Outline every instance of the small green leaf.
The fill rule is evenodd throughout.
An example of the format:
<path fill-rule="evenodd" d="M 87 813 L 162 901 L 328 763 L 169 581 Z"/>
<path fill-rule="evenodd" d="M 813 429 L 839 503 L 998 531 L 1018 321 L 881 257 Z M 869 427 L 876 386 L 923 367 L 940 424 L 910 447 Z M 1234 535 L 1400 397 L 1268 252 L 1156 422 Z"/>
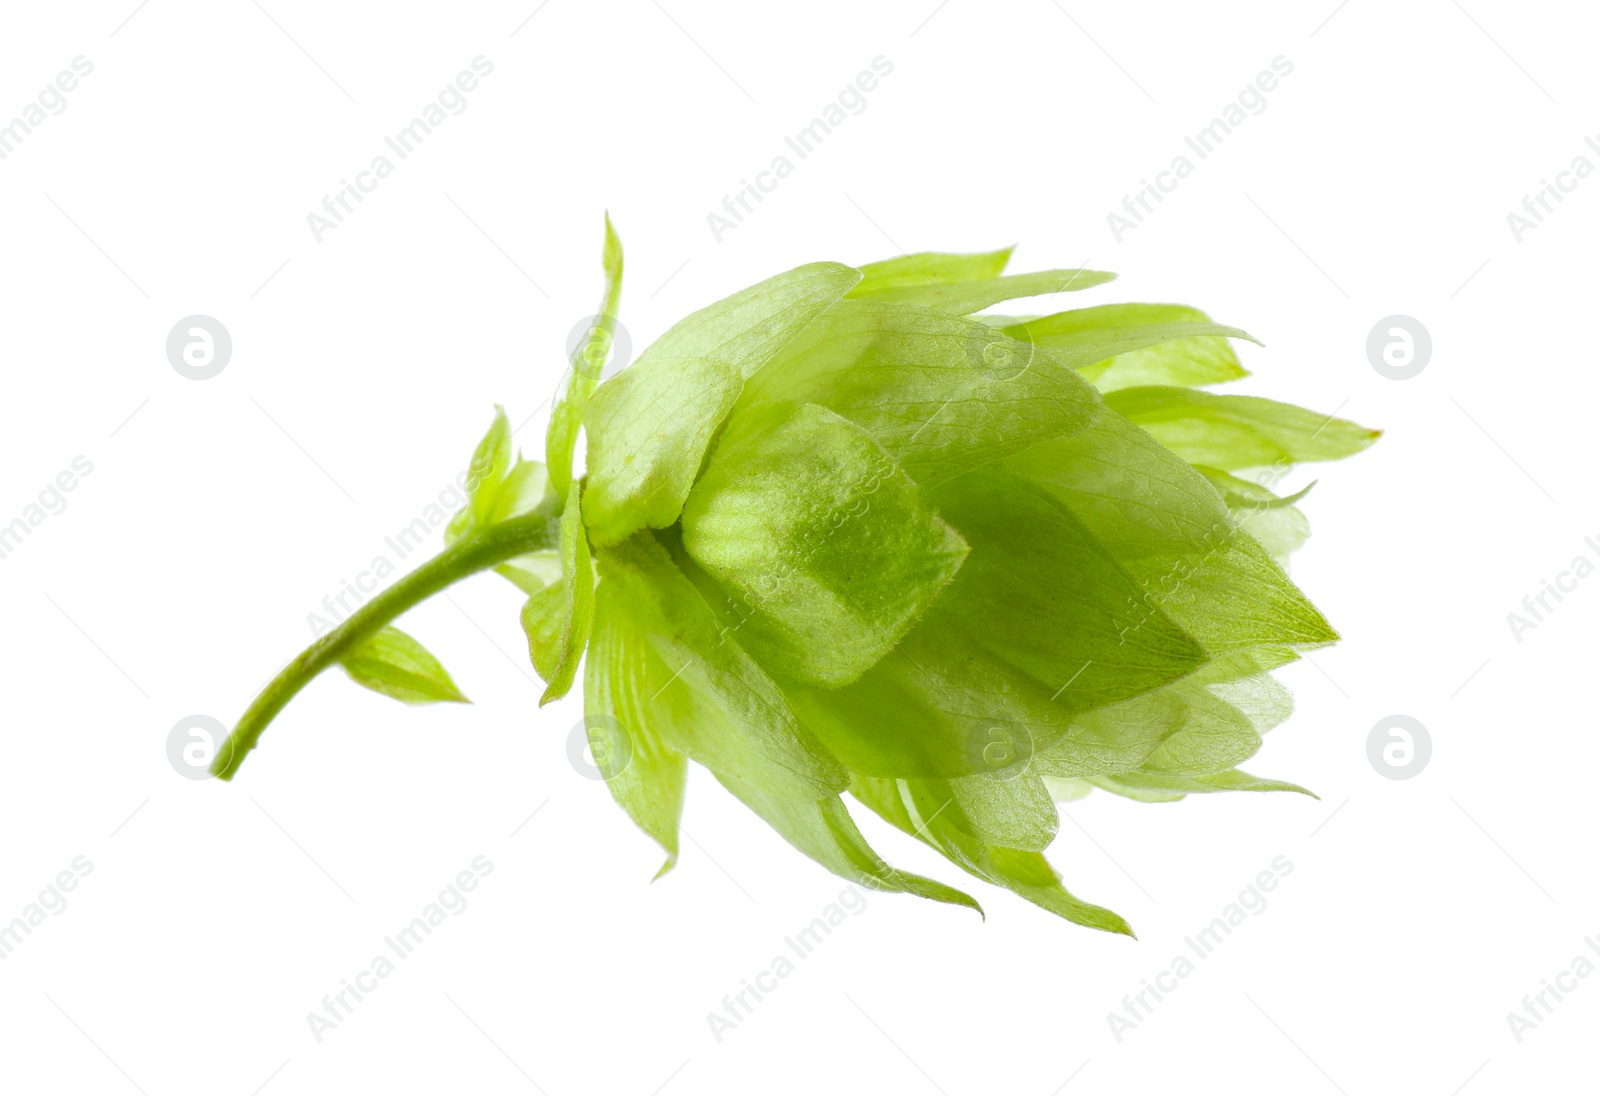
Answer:
<path fill-rule="evenodd" d="M 564 696 L 571 687 L 587 644 L 594 611 L 594 575 L 583 523 L 580 486 L 574 483 L 560 520 L 560 545 L 563 573 L 561 582 L 554 583 L 532 594 L 523 607 L 522 622 L 534 667 L 548 684 L 539 706 Z"/>
<path fill-rule="evenodd" d="M 996 251 L 977 253 L 954 253 L 926 252 L 904 255 L 863 265 L 859 268 L 863 279 L 847 296 L 858 298 L 867 297 L 885 290 L 992 279 L 1001 275 L 1014 249 L 1007 247 Z"/>
<path fill-rule="evenodd" d="M 560 672 L 564 653 L 562 639 L 570 621 L 571 597 L 564 581 L 559 581 L 534 591 L 523 605 L 520 618 L 529 646 L 530 658 L 537 672 L 547 683 L 547 691 Z M 545 702 L 541 695 L 541 708 Z"/>
<path fill-rule="evenodd" d="M 564 384 L 553 407 L 546 440 L 546 459 L 552 488 L 559 497 L 566 497 L 571 481 L 573 455 L 582 421 L 582 408 L 598 386 L 602 369 L 610 352 L 615 330 L 622 282 L 623 258 L 621 245 L 607 213 L 602 258 L 605 283 L 595 324 L 573 352 Z"/>
<path fill-rule="evenodd" d="M 525 460 L 519 456 L 504 478 L 490 519 L 491 523 L 503 522 L 530 512 L 544 504 L 555 494 L 545 466 L 537 462 Z"/>
<path fill-rule="evenodd" d="M 1306 409 L 1257 397 L 1214 394 L 1176 387 L 1150 386 L 1121 389 L 1106 395 L 1107 404 L 1143 428 L 1169 449 L 1190 463 L 1229 471 L 1344 458 L 1367 448 L 1380 436 L 1380 432 Z"/>
<path fill-rule="evenodd" d="M 545 467 L 539 462 L 528 461 L 519 457 L 506 476 L 490 519 L 491 524 L 498 524 L 549 505 L 554 496 Z M 562 572 L 560 552 L 539 552 L 517 557 L 494 568 L 495 572 L 514 584 L 526 594 L 534 594 L 560 579 Z M 454 521 L 446 536 L 446 545 L 454 543 L 466 529 L 456 530 Z"/>
<path fill-rule="evenodd" d="M 511 431 L 504 409 L 497 404 L 495 416 L 489 429 L 474 451 L 468 470 L 467 482 L 473 526 L 480 527 L 488 523 L 499 500 L 505 477 L 512 460 Z"/>
<path fill-rule="evenodd" d="M 559 552 L 539 552 L 517 557 L 507 563 L 495 566 L 495 572 L 514 584 L 525 594 L 532 595 L 555 583 L 559 583 L 563 573 Z"/>
<path fill-rule="evenodd" d="M 492 491 L 491 510 L 486 519 L 479 520 L 471 501 L 454 515 L 446 527 L 444 543 L 448 546 L 483 528 L 532 511 L 553 498 L 544 464 L 523 459 L 520 454 Z M 475 481 L 469 470 L 468 477 L 469 490 Z"/>
<path fill-rule="evenodd" d="M 917 305 L 956 315 L 968 315 L 1008 300 L 1087 289 L 1116 279 L 1113 273 L 1079 269 L 1056 269 L 1023 274 L 921 284 L 900 284 L 855 291 L 852 295 L 859 299 Z"/>
<path fill-rule="evenodd" d="M 687 758 L 667 744 L 661 726 L 681 716 L 675 709 L 679 695 L 663 696 L 674 677 L 615 598 L 609 583 L 602 581 L 597 589 L 593 631 L 585 663 L 584 708 L 591 743 L 598 738 L 614 752 L 610 763 L 600 766 L 613 797 L 640 829 L 659 843 L 668 855 L 656 877 L 670 870 L 678 860 L 679 834 L 687 771 Z M 614 756 L 619 741 L 626 744 L 622 757 Z"/>
<path fill-rule="evenodd" d="M 341 659 L 340 664 L 353 681 L 369 689 L 408 704 L 417 705 L 445 702 L 469 703 L 437 659 L 412 637 L 392 626 L 385 626 Z"/>
<path fill-rule="evenodd" d="M 494 418 L 489 429 L 477 445 L 465 474 L 463 484 L 468 496 L 466 504 L 451 518 L 445 528 L 444 541 L 447 547 L 478 531 L 496 519 L 495 512 L 506 510 L 509 500 L 505 496 L 514 476 L 518 482 L 513 494 L 521 495 L 523 483 L 544 477 L 543 466 L 517 459 L 518 470 L 512 468 L 511 431 L 503 408 L 496 404 Z"/>
<path fill-rule="evenodd" d="M 470 499 L 452 517 L 446 525 L 443 540 L 446 546 L 452 545 L 469 534 L 473 528 L 473 516 L 472 505 Z"/>
<path fill-rule="evenodd" d="M 691 493 L 683 511 L 683 546 L 708 573 L 735 590 L 750 613 L 737 638 L 772 673 L 829 688 L 847 684 L 886 655 L 902 638 L 937 593 L 958 571 L 968 547 L 934 512 L 902 469 L 865 430 L 817 404 L 769 403 L 735 415 L 712 451 L 708 468 Z"/>
<path fill-rule="evenodd" d="M 648 348 L 632 365 L 600 386 L 582 409 L 588 439 L 589 521 L 592 540 L 598 546 L 614 545 L 644 527 L 665 528 L 676 520 L 715 433 L 740 395 L 743 383 L 821 312 L 860 281 L 860 272 L 833 262 L 806 265 L 746 289 L 683 319 Z"/>

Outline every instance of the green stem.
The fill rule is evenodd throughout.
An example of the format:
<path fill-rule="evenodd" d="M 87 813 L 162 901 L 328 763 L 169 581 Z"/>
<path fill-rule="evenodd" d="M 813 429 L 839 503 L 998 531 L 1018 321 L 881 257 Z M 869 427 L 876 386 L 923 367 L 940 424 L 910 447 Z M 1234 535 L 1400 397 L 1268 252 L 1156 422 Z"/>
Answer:
<path fill-rule="evenodd" d="M 338 626 L 300 653 L 264 687 L 241 717 L 212 762 L 211 773 L 224 780 L 230 780 L 269 723 L 306 684 L 404 612 L 456 582 L 529 552 L 554 549 L 559 544 L 559 515 L 552 504 L 488 528 L 449 547 L 362 606 Z"/>

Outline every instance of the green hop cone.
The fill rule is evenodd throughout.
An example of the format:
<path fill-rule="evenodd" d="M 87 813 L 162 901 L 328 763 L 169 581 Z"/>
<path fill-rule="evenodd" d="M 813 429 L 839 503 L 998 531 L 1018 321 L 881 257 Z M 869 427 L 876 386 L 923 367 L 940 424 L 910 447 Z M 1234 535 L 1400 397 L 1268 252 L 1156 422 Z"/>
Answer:
<path fill-rule="evenodd" d="M 1239 770 L 1291 706 L 1270 672 L 1338 636 L 1283 570 L 1308 531 L 1298 495 L 1280 498 L 1269 486 L 1295 463 L 1347 457 L 1373 442 L 1376 431 L 1270 400 L 1201 390 L 1245 375 L 1228 340 L 1250 337 L 1187 306 L 1124 304 L 1004 317 L 988 311 L 1005 302 L 1091 288 L 1113 276 L 1083 269 L 1004 275 L 1010 252 L 910 255 L 857 267 L 815 262 L 769 279 L 684 318 L 612 379 L 598 383 L 620 299 L 622 252 L 607 221 L 602 310 L 566 375 L 546 441 L 546 466 L 513 457 L 503 412 L 473 456 L 471 498 L 449 527 L 446 550 L 297 659 L 247 712 L 214 767 L 228 777 L 302 677 L 355 659 L 375 678 L 373 640 L 396 614 L 459 576 L 492 567 L 528 594 L 521 618 L 548 703 L 581 682 L 592 748 L 616 802 L 675 862 L 688 761 L 697 762 L 798 850 L 851 882 L 978 908 L 965 892 L 889 866 L 866 841 L 845 806 L 845 794 L 972 874 L 1084 926 L 1132 934 L 1121 916 L 1072 896 L 1042 854 L 1059 827 L 1058 804 L 1099 789 L 1142 801 L 1171 801 L 1194 792 L 1304 790 Z M 461 697 L 432 656 L 416 647 L 403 671 L 410 702 Z M 588 445 L 583 475 L 572 468 L 580 427 Z M 449 686 L 417 682 L 431 665 Z"/>

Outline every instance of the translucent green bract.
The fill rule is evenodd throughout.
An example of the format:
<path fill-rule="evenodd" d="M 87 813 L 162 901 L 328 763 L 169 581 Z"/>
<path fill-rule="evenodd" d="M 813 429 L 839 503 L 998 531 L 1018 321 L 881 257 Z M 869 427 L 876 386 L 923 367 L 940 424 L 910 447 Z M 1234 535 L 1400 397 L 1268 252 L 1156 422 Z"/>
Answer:
<path fill-rule="evenodd" d="M 675 522 L 715 432 L 742 391 L 743 383 L 827 307 L 860 281 L 860 272 L 838 264 L 820 263 L 797 269 L 737 293 L 684 319 L 649 347 L 630 367 L 601 386 L 582 409 L 588 437 L 590 488 L 588 521 L 595 544 L 612 545 L 643 527 L 663 528 Z"/>
<path fill-rule="evenodd" d="M 691 492 L 682 516 L 684 547 L 697 563 L 728 588 L 745 618 L 735 638 L 762 661 L 792 679 L 828 687 L 848 685 L 887 655 L 959 569 L 969 547 L 938 515 L 915 483 L 867 431 L 817 404 L 763 403 L 734 416 L 710 454 L 707 469 Z"/>

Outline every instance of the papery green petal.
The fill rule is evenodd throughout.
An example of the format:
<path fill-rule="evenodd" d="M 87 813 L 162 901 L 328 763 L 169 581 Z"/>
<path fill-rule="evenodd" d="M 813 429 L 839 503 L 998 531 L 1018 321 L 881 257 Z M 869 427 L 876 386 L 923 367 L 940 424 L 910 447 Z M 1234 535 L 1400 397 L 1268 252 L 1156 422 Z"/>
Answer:
<path fill-rule="evenodd" d="M 1238 530 L 1223 500 L 1199 473 L 1126 418 L 1108 411 L 1086 433 L 1043 443 L 1004 461 L 1006 465 L 1031 480 L 1072 511 L 1143 588 L 1137 615 L 1158 607 L 1213 654 L 1259 646 L 1315 646 L 1336 641 L 1337 633 L 1256 542 Z"/>
<path fill-rule="evenodd" d="M 1257 341 L 1240 329 L 1216 324 L 1202 311 L 1181 305 L 1113 304 L 1016 321 L 1004 327 L 1010 334 L 1065 356 L 1068 351 L 1078 372 L 1104 392 L 1137 385 L 1201 385 L 1223 382 L 1247 376 L 1229 344 L 1229 337 Z M 1142 348 L 1123 350 L 1129 341 L 1143 343 Z"/>
<path fill-rule="evenodd" d="M 1203 775 L 1224 771 L 1254 755 L 1261 743 L 1261 737 L 1285 720 L 1292 711 L 1292 696 L 1266 672 L 1296 656 L 1281 649 L 1257 648 L 1218 656 L 1195 673 L 1142 697 L 1093 712 L 1086 719 L 1147 726 L 1156 721 L 1170 728 L 1159 747 L 1137 767 L 1136 772 Z M 1059 766 L 1048 750 L 1037 759 L 1042 772 L 1071 773 L 1071 766 Z"/>
<path fill-rule="evenodd" d="M 1215 469 L 1196 466 L 1222 497 L 1238 525 L 1248 533 L 1282 566 L 1287 567 L 1288 557 L 1305 544 L 1310 532 L 1309 523 L 1304 513 L 1295 504 L 1315 486 L 1315 481 L 1290 496 L 1280 497 L 1268 488 Z"/>
<path fill-rule="evenodd" d="M 862 280 L 848 295 L 852 297 L 866 297 L 885 290 L 905 287 L 955 283 L 997 278 L 1002 274 L 1014 249 L 1008 247 L 991 252 L 965 253 L 924 252 L 904 255 L 863 265 L 859 269 L 863 276 Z"/>
<path fill-rule="evenodd" d="M 929 626 L 952 626 L 1053 692 L 1053 702 L 1066 711 L 1082 711 L 1151 689 L 1191 672 L 1206 661 L 1206 651 L 1169 618 L 1137 612 L 1138 587 L 1115 557 L 1070 510 L 1018 474 L 999 466 L 989 466 L 930 490 L 930 499 L 973 548 L 961 572 L 936 607 L 943 617 Z"/>
<path fill-rule="evenodd" d="M 1171 774 L 1131 773 L 1110 777 L 1091 778 L 1097 786 L 1125 797 L 1147 802 L 1169 802 L 1183 798 L 1185 794 L 1230 791 L 1251 791 L 1262 792 L 1281 791 L 1298 793 L 1319 799 L 1313 792 L 1292 783 L 1253 776 L 1238 770 L 1195 777 Z"/>
<path fill-rule="evenodd" d="M 845 771 L 795 715 L 783 693 L 720 622 L 653 533 L 643 531 L 619 545 L 598 551 L 600 573 L 675 677 L 664 696 L 680 688 L 698 699 L 693 725 L 672 724 L 661 731 L 669 745 L 716 772 L 741 775 L 767 793 L 812 801 L 837 794 L 849 783 Z"/>
<path fill-rule="evenodd" d="M 838 876 L 875 890 L 906 893 L 948 904 L 960 905 L 983 912 L 977 901 L 962 891 L 925 877 L 893 868 L 869 845 L 838 795 L 814 801 L 772 794 L 726 771 L 715 771 L 720 782 L 796 849 Z"/>
<path fill-rule="evenodd" d="M 1188 462 L 1228 471 L 1343 458 L 1365 449 L 1379 437 L 1380 432 L 1306 409 L 1257 397 L 1214 394 L 1176 387 L 1150 386 L 1123 389 L 1106 395 L 1107 404 L 1152 434 L 1158 441 Z"/>
<path fill-rule="evenodd" d="M 1293 712 L 1293 695 L 1286 687 L 1268 673 L 1262 672 L 1226 681 L 1212 681 L 1207 685 L 1212 693 L 1244 714 L 1250 721 L 1258 735 L 1264 735 L 1286 721 Z"/>
<path fill-rule="evenodd" d="M 712 451 L 708 467 L 686 501 L 682 520 L 684 547 L 706 571 L 733 589 L 750 612 L 738 633 L 739 642 L 775 674 L 833 688 L 850 682 L 887 654 L 960 567 L 968 546 L 935 513 L 894 460 L 862 429 L 819 405 L 761 404 L 735 415 Z"/>
<path fill-rule="evenodd" d="M 560 672 L 562 657 L 562 635 L 570 618 L 571 597 L 564 581 L 559 581 L 534 591 L 525 602 L 520 614 L 520 621 L 529 645 L 530 659 L 539 675 L 548 683 Z"/>
<path fill-rule="evenodd" d="M 1310 535 L 1309 521 L 1300 509 L 1292 505 L 1281 508 L 1236 512 L 1236 518 L 1244 531 L 1250 534 L 1281 567 L 1287 568 L 1290 556 L 1304 545 Z"/>
<path fill-rule="evenodd" d="M 1292 583 L 1273 559 L 1246 533 L 1239 531 L 1213 551 L 1174 566 L 1145 559 L 1127 566 L 1146 585 L 1149 603 L 1160 608 L 1197 638 L 1212 653 L 1266 646 L 1317 647 L 1338 641 L 1338 633 Z M 1251 595 L 1259 600 L 1239 600 Z"/>
<path fill-rule="evenodd" d="M 1181 733 L 1192 716 L 1192 710 L 1185 700 L 1189 686 L 1180 682 L 1080 714 L 1075 719 L 1074 734 L 1043 744 L 1034 751 L 1029 768 L 1043 777 L 1088 778 L 1135 770 L 1165 741 Z M 1084 750 L 1080 744 L 1084 739 L 1102 743 L 1126 742 L 1140 744 L 1140 750 L 1125 753 L 1130 763 L 1109 762 L 1109 756 L 1097 756 Z"/>
<path fill-rule="evenodd" d="M 1065 726 L 1048 726 L 1049 692 L 952 628 L 915 628 L 903 644 L 854 683 L 835 690 L 793 685 L 786 690 L 792 707 L 835 756 L 855 771 L 880 776 L 959 776 L 986 771 L 983 752 L 989 727 L 999 718 L 1007 727 L 1039 728 L 1040 734 L 1064 734 Z M 1160 739 L 1153 737 L 1139 749 L 1128 750 L 1115 743 L 1103 767 L 1106 771 L 1136 766 Z M 1016 732 L 1025 749 L 1031 749 L 1033 729 Z"/>
<path fill-rule="evenodd" d="M 1183 726 L 1174 734 L 1164 740 L 1136 771 L 1151 773 L 1186 774 L 1208 774 L 1228 769 L 1252 757 L 1260 748 L 1261 738 L 1251 720 L 1235 707 L 1203 689 L 1196 691 L 1185 698 L 1188 708 Z"/>
<path fill-rule="evenodd" d="M 584 406 L 583 417 L 588 439 L 589 523 L 594 544 L 613 545 L 642 528 L 665 528 L 677 518 L 714 435 L 739 396 L 745 379 L 757 371 L 827 306 L 835 302 L 861 279 L 858 271 L 832 262 L 800 267 L 742 291 L 685 318 L 652 344 L 632 365 L 600 386 Z"/>
<path fill-rule="evenodd" d="M 1063 888 L 1060 878 L 1039 852 L 992 846 L 975 835 L 971 824 L 963 825 L 960 805 L 948 799 L 941 801 L 937 789 L 905 781 L 857 776 L 852 782 L 851 793 L 891 824 L 927 843 L 975 877 L 1004 888 L 1073 923 L 1107 932 L 1134 935 L 1126 921 L 1114 912 L 1078 899 Z"/>
<path fill-rule="evenodd" d="M 920 484 L 936 483 L 1049 438 L 1070 436 L 1088 428 L 1104 409 L 1094 388 L 1048 355 L 976 321 L 925 310 L 868 301 L 843 301 L 829 310 L 749 382 L 739 406 L 782 400 L 821 404 L 869 431 Z"/>
<path fill-rule="evenodd" d="M 592 635 L 585 663 L 584 708 L 590 739 L 613 751 L 609 762 L 598 765 L 614 798 L 636 824 L 666 850 L 667 859 L 656 876 L 669 872 L 678 859 L 680 827 L 688 760 L 666 743 L 665 727 L 694 718 L 680 692 L 669 691 L 673 675 L 634 624 L 609 583 L 602 581 L 597 589 Z M 618 757 L 618 743 L 625 744 Z"/>
<path fill-rule="evenodd" d="M 602 258 L 604 288 L 595 324 L 587 335 L 573 351 L 564 385 L 557 396 L 547 433 L 546 456 L 551 486 L 558 496 L 565 497 L 570 487 L 574 449 L 582 421 L 582 407 L 595 390 L 612 344 L 620 298 L 623 264 L 621 245 L 607 213 Z"/>
<path fill-rule="evenodd" d="M 643 671 L 636 680 L 652 691 L 638 702 L 636 720 L 649 726 L 666 749 L 685 754 L 709 768 L 725 786 L 793 846 L 839 876 L 876 889 L 902 892 L 982 910 L 972 898 L 941 883 L 891 868 L 868 845 L 836 794 L 849 780 L 791 716 L 782 715 L 782 695 L 729 637 L 717 638 L 718 628 L 692 585 L 676 571 L 674 561 L 649 533 L 641 533 L 622 545 L 602 551 L 601 613 L 610 614 L 639 639 Z M 741 722 L 739 713 L 756 708 L 780 713 L 757 725 Z M 642 604 L 632 596 L 643 587 L 651 590 Z M 688 660 L 678 672 L 668 662 L 680 657 Z M 699 645 L 711 653 L 708 661 L 693 653 Z"/>
<path fill-rule="evenodd" d="M 1142 787 L 1120 782 L 1117 778 L 1101 776 L 1087 778 L 1092 787 L 1138 802 L 1150 804 L 1179 802 L 1185 798 L 1188 792 L 1165 787 L 1163 782 L 1159 780 Z"/>
<path fill-rule="evenodd" d="M 1196 464 L 1195 469 L 1205 477 L 1236 516 L 1245 511 L 1282 509 L 1290 507 L 1308 494 L 1315 485 L 1315 481 L 1290 496 L 1279 496 L 1269 488 L 1253 481 L 1240 478 L 1219 470 Z"/>
<path fill-rule="evenodd" d="M 967 315 L 1009 300 L 1088 289 L 1116 279 L 1113 273 L 1079 269 L 1057 269 L 1014 275 L 915 285 L 902 284 L 854 291 L 852 297 L 920 306 L 955 315 Z"/>
<path fill-rule="evenodd" d="M 1019 773 L 986 773 L 946 780 L 911 778 L 907 780 L 931 791 L 935 798 L 946 792 L 958 811 L 952 821 L 990 845 L 1020 850 L 1043 851 L 1057 837 L 1059 818 L 1054 801 L 1039 774 L 1024 767 Z"/>
<path fill-rule="evenodd" d="M 563 571 L 562 580 L 532 594 L 523 607 L 522 622 L 534 666 L 548 685 L 540 700 L 541 707 L 569 692 L 588 641 L 594 610 L 594 574 L 582 516 L 581 488 L 574 484 L 560 520 L 560 546 Z"/>
<path fill-rule="evenodd" d="M 1228 769 L 1256 754 L 1263 735 L 1286 719 L 1292 710 L 1292 697 L 1263 671 L 1244 677 L 1243 665 L 1261 649 L 1222 656 L 1190 676 L 1137 697 L 1088 712 L 1079 717 L 1081 733 L 1103 739 L 1156 739 L 1158 744 L 1136 764 L 1116 773 L 1094 763 L 1088 764 L 1070 736 L 1041 748 L 1032 758 L 1031 769 L 1047 777 L 1064 778 L 1110 776 L 1117 780 L 1130 773 L 1205 775 Z"/>
<path fill-rule="evenodd" d="M 1140 733 L 1155 727 L 1162 728 L 1162 743 L 1134 769 L 1119 773 L 1084 773 L 1069 754 L 1049 747 L 1034 756 L 1032 768 L 1048 777 L 1108 777 L 1116 782 L 1147 776 L 1157 781 L 1178 776 L 1209 776 L 1228 770 L 1254 755 L 1261 743 L 1261 737 L 1288 718 L 1294 705 L 1288 691 L 1266 672 L 1293 654 L 1268 648 L 1220 656 L 1192 675 L 1140 697 L 1094 711 L 1082 717 L 1084 722 L 1112 729 L 1112 733 Z"/>
<path fill-rule="evenodd" d="M 440 662 L 414 638 L 392 626 L 385 626 L 343 657 L 339 663 L 352 680 L 366 688 L 412 705 L 446 702 L 468 703 Z"/>

